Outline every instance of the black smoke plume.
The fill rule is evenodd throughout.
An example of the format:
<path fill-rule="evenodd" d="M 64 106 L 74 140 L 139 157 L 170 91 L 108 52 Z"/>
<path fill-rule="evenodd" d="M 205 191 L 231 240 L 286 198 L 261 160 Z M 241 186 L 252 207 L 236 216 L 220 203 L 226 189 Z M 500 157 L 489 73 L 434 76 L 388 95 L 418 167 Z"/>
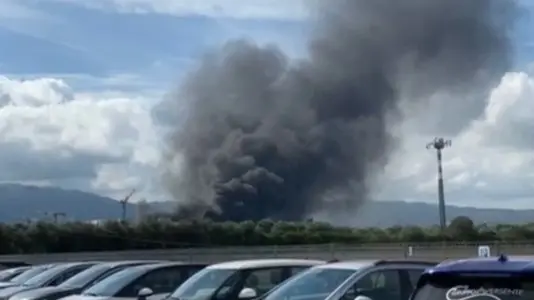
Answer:
<path fill-rule="evenodd" d="M 184 215 L 189 216 L 208 214 L 219 220 L 255 220 L 264 218 L 301 220 L 318 212 L 354 212 L 368 197 L 369 183 L 388 161 L 388 156 L 395 148 L 395 141 L 388 128 L 401 119 L 398 103 L 422 104 L 427 97 L 439 91 L 462 93 L 491 86 L 509 67 L 511 50 L 508 35 L 515 18 L 515 3 L 507 0 L 327 0 L 312 8 L 312 33 L 306 58 L 300 60 L 290 59 L 274 46 L 260 46 L 249 40 L 235 40 L 206 55 L 195 70 L 188 74 L 177 94 L 167 99 L 182 109 L 180 123 L 171 135 L 167 157 L 168 167 L 165 180 Z"/>

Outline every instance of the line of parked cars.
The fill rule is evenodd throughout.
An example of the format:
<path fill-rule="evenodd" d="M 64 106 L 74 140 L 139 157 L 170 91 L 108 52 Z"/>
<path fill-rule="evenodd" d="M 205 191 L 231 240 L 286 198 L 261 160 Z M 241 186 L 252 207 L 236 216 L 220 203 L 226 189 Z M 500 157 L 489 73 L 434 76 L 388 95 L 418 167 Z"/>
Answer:
<path fill-rule="evenodd" d="M 209 265 L 197 263 L 146 260 L 101 262 L 96 261 L 60 263 L 10 268 L 0 271 L 0 300 L 111 300 L 122 299 L 145 300 L 339 300 L 519 300 L 534 299 L 534 258 L 511 258 L 501 256 L 495 257 L 448 261 L 442 263 L 410 260 L 385 260 L 327 261 L 300 259 L 266 259 L 233 261 Z"/>

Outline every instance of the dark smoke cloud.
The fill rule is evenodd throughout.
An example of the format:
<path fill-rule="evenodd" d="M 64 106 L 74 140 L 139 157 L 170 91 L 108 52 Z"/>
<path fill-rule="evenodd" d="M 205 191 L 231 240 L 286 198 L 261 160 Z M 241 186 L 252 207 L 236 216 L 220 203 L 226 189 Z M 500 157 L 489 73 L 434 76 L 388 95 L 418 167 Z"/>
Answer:
<path fill-rule="evenodd" d="M 395 146 L 395 139 L 389 134 L 389 126 L 402 118 L 397 111 L 400 101 L 424 101 L 425 97 L 442 90 L 459 93 L 490 87 L 509 67 L 511 50 L 508 33 L 515 18 L 515 5 L 511 0 L 331 0 L 319 2 L 313 22 L 314 30 L 310 39 L 307 59 L 293 61 L 274 46 L 259 46 L 249 40 L 235 40 L 206 55 L 195 70 L 188 75 L 178 93 L 165 101 L 182 106 L 182 119 L 170 138 L 167 156 L 169 164 L 165 180 L 184 214 L 190 216 L 207 212 L 217 219 L 238 220 L 269 218 L 299 220 L 318 212 L 355 212 L 367 198 L 367 187 L 374 174 L 383 168 Z M 402 89 L 409 89 L 413 99 L 401 99 Z M 179 170 L 171 161 L 181 160 Z"/>

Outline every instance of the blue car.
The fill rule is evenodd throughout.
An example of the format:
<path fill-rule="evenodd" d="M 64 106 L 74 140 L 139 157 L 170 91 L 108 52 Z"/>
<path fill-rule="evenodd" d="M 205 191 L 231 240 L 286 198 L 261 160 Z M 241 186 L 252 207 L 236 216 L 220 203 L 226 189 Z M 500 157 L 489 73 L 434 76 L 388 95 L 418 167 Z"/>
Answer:
<path fill-rule="evenodd" d="M 416 288 L 411 296 L 411 300 L 527 300 L 534 299 L 534 257 L 509 257 L 502 255 L 498 257 L 477 258 L 447 261 L 426 270 L 419 279 Z"/>

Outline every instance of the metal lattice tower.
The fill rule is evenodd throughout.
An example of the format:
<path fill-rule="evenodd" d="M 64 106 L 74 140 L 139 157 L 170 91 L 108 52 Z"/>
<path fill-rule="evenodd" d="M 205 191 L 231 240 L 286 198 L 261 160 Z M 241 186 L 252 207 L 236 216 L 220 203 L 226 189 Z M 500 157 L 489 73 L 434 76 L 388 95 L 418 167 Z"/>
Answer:
<path fill-rule="evenodd" d="M 443 178 L 442 157 L 442 151 L 443 149 L 452 145 L 451 140 L 446 140 L 443 138 L 438 138 L 436 137 L 433 141 L 427 144 L 426 149 L 435 149 L 437 153 L 438 169 L 438 200 L 439 208 L 440 226 L 443 233 L 446 228 L 447 224 L 446 213 L 445 201 L 444 190 Z"/>

